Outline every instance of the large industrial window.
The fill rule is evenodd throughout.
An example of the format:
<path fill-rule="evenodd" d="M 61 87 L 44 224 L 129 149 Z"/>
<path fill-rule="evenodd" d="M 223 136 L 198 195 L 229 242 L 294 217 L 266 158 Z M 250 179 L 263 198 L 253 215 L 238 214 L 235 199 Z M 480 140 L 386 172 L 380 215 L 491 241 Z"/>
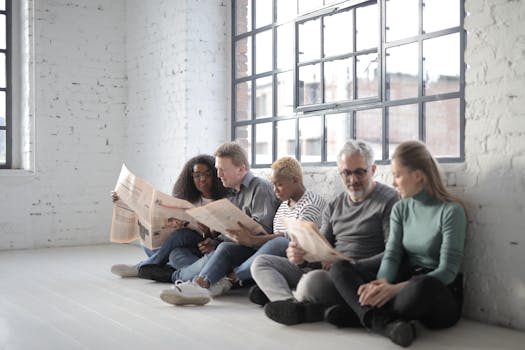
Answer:
<path fill-rule="evenodd" d="M 11 42 L 10 33 L 11 21 L 10 0 L 0 0 L 0 168 L 11 168 L 11 106 L 10 99 L 11 95 L 10 76 L 10 51 Z"/>
<path fill-rule="evenodd" d="M 377 163 L 387 163 L 396 145 L 405 140 L 418 139 L 426 143 L 440 161 L 462 161 L 464 157 L 464 62 L 463 0 L 382 0 L 376 1 L 282 0 L 235 0 L 233 6 L 232 63 L 232 139 L 239 141 L 251 155 L 252 166 L 266 167 L 276 159 L 290 154 L 304 163 L 325 164 L 334 163 L 338 149 L 348 139 L 363 139 L 374 145 Z"/>

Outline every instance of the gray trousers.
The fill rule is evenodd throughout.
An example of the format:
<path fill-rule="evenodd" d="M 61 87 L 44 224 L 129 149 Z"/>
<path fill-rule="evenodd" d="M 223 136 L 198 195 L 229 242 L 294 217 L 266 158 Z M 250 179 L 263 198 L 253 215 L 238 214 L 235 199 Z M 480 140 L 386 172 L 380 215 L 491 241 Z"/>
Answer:
<path fill-rule="evenodd" d="M 286 258 L 277 256 L 265 255 L 260 255 L 253 262 L 251 268 L 252 277 L 259 287 L 266 295 L 270 301 L 295 299 L 301 302 L 309 302 L 318 303 L 327 306 L 339 304 L 344 305 L 344 301 L 337 291 L 331 279 L 329 272 L 324 270 L 313 270 L 303 269 L 292 263 Z"/>

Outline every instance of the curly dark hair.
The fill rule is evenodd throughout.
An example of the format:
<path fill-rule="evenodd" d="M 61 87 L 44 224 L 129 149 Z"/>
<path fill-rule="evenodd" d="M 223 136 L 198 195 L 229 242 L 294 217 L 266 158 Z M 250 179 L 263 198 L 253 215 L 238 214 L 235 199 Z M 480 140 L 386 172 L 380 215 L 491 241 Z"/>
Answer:
<path fill-rule="evenodd" d="M 193 203 L 197 201 L 201 197 L 201 193 L 196 187 L 192 176 L 193 172 L 193 167 L 197 164 L 203 164 L 207 166 L 212 173 L 213 184 L 211 192 L 214 200 L 226 197 L 229 191 L 223 186 L 222 181 L 218 178 L 215 166 L 215 158 L 210 155 L 201 154 L 192 158 L 186 162 L 173 188 L 172 194 L 174 197 L 183 199 Z"/>

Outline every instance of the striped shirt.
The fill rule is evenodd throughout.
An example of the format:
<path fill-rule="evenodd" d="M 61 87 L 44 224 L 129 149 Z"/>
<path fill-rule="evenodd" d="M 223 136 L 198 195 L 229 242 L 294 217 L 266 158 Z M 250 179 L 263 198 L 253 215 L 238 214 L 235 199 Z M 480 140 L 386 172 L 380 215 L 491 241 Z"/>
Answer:
<path fill-rule="evenodd" d="M 327 204 L 324 198 L 317 194 L 307 189 L 306 191 L 297 203 L 292 207 L 289 206 L 287 201 L 282 202 L 275 215 L 273 223 L 273 233 L 281 232 L 284 233 L 286 238 L 289 238 L 284 225 L 280 219 L 283 217 L 292 218 L 315 223 L 319 227 L 321 226 L 322 214 Z"/>

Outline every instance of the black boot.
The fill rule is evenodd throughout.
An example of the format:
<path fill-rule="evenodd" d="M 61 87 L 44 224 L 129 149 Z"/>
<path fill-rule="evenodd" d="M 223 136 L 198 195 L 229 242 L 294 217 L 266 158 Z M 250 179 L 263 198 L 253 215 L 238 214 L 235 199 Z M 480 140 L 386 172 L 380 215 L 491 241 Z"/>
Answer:
<path fill-rule="evenodd" d="M 346 306 L 340 305 L 334 305 L 329 307 L 325 310 L 324 317 L 325 321 L 340 328 L 353 327 L 357 327 L 361 326 L 360 320 L 353 310 Z"/>
<path fill-rule="evenodd" d="M 143 265 L 139 267 L 138 276 L 140 278 L 153 280 L 158 282 L 167 283 L 172 283 L 172 274 L 177 270 L 169 265 L 147 264 L 149 265 Z"/>
<path fill-rule="evenodd" d="M 292 325 L 309 322 L 318 322 L 323 320 L 324 316 L 324 308 L 321 304 L 299 302 L 295 300 L 284 300 L 280 301 L 270 302 L 265 305 L 264 310 L 267 317 L 279 323 L 287 325 Z"/>
<path fill-rule="evenodd" d="M 406 347 L 410 346 L 419 333 L 419 329 L 416 321 L 406 321 L 398 319 L 392 319 L 391 315 L 386 314 L 380 310 L 370 310 L 367 315 L 365 323 L 369 324 L 372 331 L 383 335 L 389 338 L 394 343 L 403 347 Z"/>
<path fill-rule="evenodd" d="M 262 306 L 266 305 L 269 301 L 268 297 L 265 294 L 256 284 L 249 289 L 248 295 L 249 299 L 251 302 L 256 304 Z"/>

